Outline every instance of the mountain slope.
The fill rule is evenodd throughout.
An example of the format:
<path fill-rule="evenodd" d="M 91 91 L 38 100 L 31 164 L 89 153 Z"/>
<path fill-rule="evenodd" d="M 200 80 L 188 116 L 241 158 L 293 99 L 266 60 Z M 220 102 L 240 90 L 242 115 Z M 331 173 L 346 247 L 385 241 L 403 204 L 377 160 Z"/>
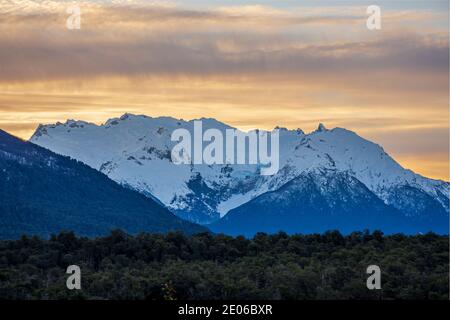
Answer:
<path fill-rule="evenodd" d="M 103 174 L 77 161 L 56 154 L 29 142 L 22 141 L 0 130 L 0 238 L 16 238 L 24 234 L 33 234 L 47 237 L 62 230 L 71 230 L 80 235 L 94 236 L 107 234 L 111 229 L 119 228 L 134 234 L 142 231 L 153 232 L 165 232 L 169 230 L 181 230 L 189 233 L 203 231 L 207 229 L 178 218 L 157 203 L 138 193 L 120 186 Z"/>
<path fill-rule="evenodd" d="M 346 129 L 336 128 L 328 130 L 322 124 L 313 132 L 306 134 L 300 129 L 294 130 L 280 129 L 280 170 L 274 176 L 260 176 L 259 165 L 176 165 L 171 162 L 170 152 L 175 143 L 169 139 L 174 129 L 183 128 L 193 132 L 193 121 L 185 121 L 167 117 L 154 118 L 127 114 L 121 117 L 108 120 L 105 124 L 97 125 L 81 121 L 69 120 L 65 123 L 41 126 L 36 131 L 31 141 L 60 154 L 75 158 L 108 175 L 111 179 L 158 200 L 179 216 L 203 224 L 215 222 L 229 212 L 268 192 L 276 191 L 291 180 L 311 171 L 327 171 L 346 174 L 358 180 L 386 205 L 396 209 L 406 216 L 427 215 L 437 211 L 449 213 L 449 183 L 424 177 L 402 167 L 379 146 Z M 223 132 L 231 127 L 214 119 L 201 119 L 204 129 L 215 128 Z M 411 195 L 415 192 L 422 195 L 418 198 Z"/>
<path fill-rule="evenodd" d="M 231 211 L 219 221 L 210 225 L 211 230 L 228 234 L 252 236 L 257 232 L 274 233 L 280 231 L 284 231 L 288 233 L 319 233 L 335 229 L 345 233 L 363 229 L 380 230 L 386 233 L 393 233 L 401 231 L 407 233 L 427 232 L 431 230 L 441 233 L 448 233 L 448 216 L 444 210 L 437 207 L 435 202 L 429 207 L 437 210 L 430 211 L 428 215 L 408 216 L 395 208 L 387 205 L 357 179 L 346 173 L 331 171 L 321 171 L 305 172 L 287 183 L 277 190 L 265 193 Z M 410 192 L 414 192 L 415 196 L 426 196 L 417 190 L 411 188 Z"/>
<path fill-rule="evenodd" d="M 257 166 L 240 166 L 236 167 L 199 165 L 194 166 L 182 165 L 174 165 L 171 161 L 170 152 L 175 144 L 170 138 L 174 129 L 184 128 L 193 132 L 193 121 L 185 121 L 167 117 L 154 118 L 124 114 L 123 117 L 111 119 L 101 126 L 81 121 L 69 120 L 65 123 L 41 126 L 37 129 L 30 141 L 58 153 L 79 160 L 104 173 L 117 182 L 130 187 L 148 196 L 157 198 L 173 212 L 184 218 L 201 223 L 206 223 L 220 219 L 219 205 L 223 205 L 232 195 L 235 189 L 239 192 L 248 192 L 254 189 L 254 184 L 243 183 L 246 176 L 253 176 L 255 181 L 259 181 L 260 177 L 256 175 Z M 203 119 L 203 129 L 216 128 L 223 131 L 230 127 L 213 119 Z"/>

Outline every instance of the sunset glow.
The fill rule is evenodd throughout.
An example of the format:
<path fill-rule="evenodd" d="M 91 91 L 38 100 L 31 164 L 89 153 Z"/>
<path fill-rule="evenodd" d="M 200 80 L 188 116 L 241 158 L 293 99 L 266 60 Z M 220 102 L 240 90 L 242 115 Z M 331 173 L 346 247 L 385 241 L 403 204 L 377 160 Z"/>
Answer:
<path fill-rule="evenodd" d="M 366 28 L 366 1 L 347 1 L 345 6 L 335 1 L 285 1 L 265 1 L 244 5 L 231 1 L 213 1 L 214 5 L 201 1 L 191 1 L 189 5 L 170 1 L 100 1 L 78 2 L 82 11 L 81 30 L 66 29 L 67 9 L 73 1 L 20 1 L 0 0 L 0 128 L 25 139 L 30 137 L 39 123 L 53 123 L 73 118 L 100 124 L 125 112 L 188 119 L 212 117 L 242 129 L 283 127 L 313 131 L 320 121 L 330 128 L 344 127 L 383 146 L 402 165 L 428 177 L 449 180 L 449 84 L 448 1 L 430 1 L 426 7 L 405 0 L 394 5 L 379 0 L 383 13 L 382 30 L 371 31 Z"/>

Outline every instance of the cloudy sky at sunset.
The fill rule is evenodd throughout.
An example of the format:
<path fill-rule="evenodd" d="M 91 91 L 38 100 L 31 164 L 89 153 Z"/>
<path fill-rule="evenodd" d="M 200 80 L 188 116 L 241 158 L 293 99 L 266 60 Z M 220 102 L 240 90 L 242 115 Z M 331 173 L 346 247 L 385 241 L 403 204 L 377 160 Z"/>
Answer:
<path fill-rule="evenodd" d="M 300 128 L 307 132 L 315 129 L 320 121 L 327 127 L 344 127 L 380 144 L 402 165 L 426 176 L 448 180 L 449 124 L 449 14 L 448 1 L 284 1 L 280 0 L 240 1 L 100 0 L 94 1 L 0 0 L 0 128 L 28 140 L 38 124 L 77 119 L 100 123 L 127 112 L 152 116 L 170 116 L 186 119 L 212 117 L 242 129 L 283 127 Z M 382 13 L 382 30 L 369 31 L 366 27 L 367 5 L 380 5 Z M 67 9 L 75 4 L 81 8 L 81 30 L 70 30 L 66 28 Z"/>

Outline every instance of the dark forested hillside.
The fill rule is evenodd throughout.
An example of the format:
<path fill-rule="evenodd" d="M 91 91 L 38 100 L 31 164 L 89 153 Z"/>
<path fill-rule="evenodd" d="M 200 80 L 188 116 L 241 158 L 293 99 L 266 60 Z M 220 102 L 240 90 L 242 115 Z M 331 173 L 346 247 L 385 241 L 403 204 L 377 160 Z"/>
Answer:
<path fill-rule="evenodd" d="M 0 239 L 14 239 L 23 234 L 38 235 L 46 237 L 64 230 L 70 230 L 79 235 L 92 236 L 106 235 L 113 229 L 123 229 L 130 233 L 147 232 L 165 232 L 171 230 L 181 230 L 188 233 L 204 231 L 207 229 L 180 219 L 154 201 L 134 191 L 124 188 L 101 173 L 77 161 L 59 155 L 29 142 L 25 142 L 0 130 Z"/>
<path fill-rule="evenodd" d="M 344 237 L 338 232 L 328 232 L 322 235 L 258 234 L 252 239 L 204 233 L 188 237 L 180 233 L 156 234 L 141 234 L 134 237 L 115 230 L 110 236 L 96 239 L 78 238 L 71 233 L 63 233 L 45 240 L 34 237 L 24 237 L 15 241 L 0 241 L 0 299 L 63 299 L 67 298 L 86 299 L 395 299 L 448 299 L 448 271 L 449 247 L 448 238 L 432 234 L 411 236 L 397 235 L 383 236 L 381 232 L 356 232 Z M 66 287 L 66 267 L 73 264 L 81 267 L 82 290 L 69 291 Z M 368 290 L 366 286 L 366 268 L 371 264 L 379 265 L 382 273 L 381 280 L 382 290 Z"/>

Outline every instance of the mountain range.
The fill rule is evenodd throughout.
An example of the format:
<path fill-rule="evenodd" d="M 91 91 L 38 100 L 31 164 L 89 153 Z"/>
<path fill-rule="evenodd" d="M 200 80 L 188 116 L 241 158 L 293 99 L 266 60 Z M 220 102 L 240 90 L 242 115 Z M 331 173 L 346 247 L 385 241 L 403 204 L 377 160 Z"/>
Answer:
<path fill-rule="evenodd" d="M 178 218 L 163 206 L 139 193 L 116 183 L 100 172 L 76 160 L 56 154 L 32 143 L 21 140 L 0 130 L 0 239 L 13 239 L 25 235 L 37 235 L 45 238 L 63 231 L 72 231 L 79 235 L 93 237 L 107 234 L 114 229 L 121 229 L 131 234 L 143 232 L 158 232 L 162 233 L 172 230 L 178 230 L 188 233 L 207 232 L 206 228 Z"/>
<path fill-rule="evenodd" d="M 125 114 L 121 117 L 111 119 L 100 125 L 82 121 L 68 120 L 64 123 L 39 126 L 29 141 L 55 152 L 78 160 L 99 171 L 123 186 L 141 193 L 151 201 L 161 204 L 181 218 L 204 225 L 217 232 L 251 235 L 258 231 L 269 232 L 279 231 L 308 233 L 336 229 L 346 232 L 364 229 L 379 229 L 387 233 L 399 232 L 412 233 L 432 231 L 448 234 L 449 220 L 449 183 L 424 177 L 404 168 L 385 152 L 382 147 L 363 138 L 351 131 L 341 128 L 327 129 L 322 123 L 314 132 L 306 133 L 300 129 L 290 130 L 279 127 L 280 139 L 280 169 L 277 174 L 270 176 L 260 175 L 260 165 L 225 164 L 221 165 L 175 165 L 171 160 L 171 150 L 176 142 L 171 141 L 171 134 L 175 129 L 183 128 L 193 132 L 194 122 L 166 117 L 154 118 L 142 115 Z M 214 128 L 222 132 L 233 127 L 213 119 L 201 118 L 204 130 Z"/>

